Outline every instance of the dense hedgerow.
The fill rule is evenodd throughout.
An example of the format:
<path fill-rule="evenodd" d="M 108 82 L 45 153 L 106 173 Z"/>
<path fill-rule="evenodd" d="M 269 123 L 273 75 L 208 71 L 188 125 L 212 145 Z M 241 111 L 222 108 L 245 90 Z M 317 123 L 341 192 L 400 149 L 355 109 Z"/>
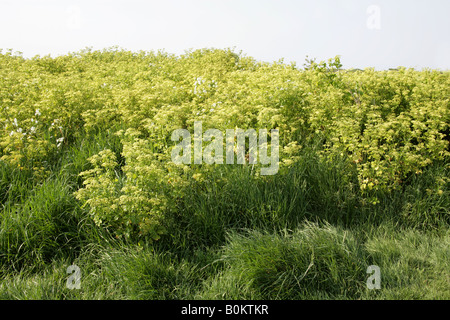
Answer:
<path fill-rule="evenodd" d="M 112 48 L 101 51 L 86 50 L 54 58 L 37 56 L 29 60 L 9 52 L 0 53 L 0 151 L 1 161 L 19 170 L 28 172 L 37 183 L 50 175 L 52 160 L 62 156 L 81 137 L 106 132 L 118 138 L 123 149 L 119 151 L 106 148 L 89 158 L 91 166 L 80 174 L 85 184 L 74 194 L 89 210 L 96 223 L 111 228 L 118 236 L 131 237 L 141 234 L 157 240 L 165 230 L 160 221 L 167 211 L 176 210 L 177 201 L 184 198 L 192 181 L 206 179 L 214 166 L 194 165 L 175 166 L 170 160 L 170 151 L 174 144 L 169 138 L 174 129 L 184 128 L 193 131 L 193 121 L 203 121 L 203 129 L 280 129 L 280 165 L 288 168 L 298 160 L 299 151 L 308 141 L 321 141 L 321 147 L 316 151 L 325 162 L 343 157 L 356 168 L 358 189 L 371 202 L 378 203 L 377 192 L 400 189 L 410 177 L 422 174 L 423 169 L 435 163 L 447 161 L 449 156 L 450 89 L 450 73 L 430 70 L 420 71 L 404 68 L 388 71 L 368 69 L 363 71 L 343 70 L 338 57 L 319 64 L 312 62 L 305 70 L 284 62 L 262 63 L 231 50 L 206 49 L 187 52 L 180 56 L 159 52 L 131 52 Z M 446 176 L 436 181 L 435 192 L 439 193 L 449 181 Z"/>

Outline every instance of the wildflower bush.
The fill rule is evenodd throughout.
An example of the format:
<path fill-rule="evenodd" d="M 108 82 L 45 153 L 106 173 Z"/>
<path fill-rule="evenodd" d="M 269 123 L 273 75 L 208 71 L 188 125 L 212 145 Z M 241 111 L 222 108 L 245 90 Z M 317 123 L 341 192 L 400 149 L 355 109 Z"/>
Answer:
<path fill-rule="evenodd" d="M 421 174 L 422 170 L 436 162 L 449 160 L 450 74 L 446 72 L 400 68 L 388 71 L 363 70 L 343 70 L 339 57 L 320 63 L 312 62 L 304 68 L 282 62 L 264 63 L 231 50 L 205 49 L 193 51 L 177 56 L 162 52 L 132 52 L 113 48 L 100 51 L 86 50 L 54 58 L 38 56 L 28 60 L 10 51 L 0 53 L 0 155 L 2 161 L 21 170 L 30 170 L 38 181 L 48 174 L 50 159 L 59 156 L 78 139 L 101 132 L 112 132 L 119 138 L 122 148 L 118 154 L 108 148 L 89 158 L 91 167 L 81 173 L 85 185 L 74 193 L 89 212 L 96 223 L 111 228 L 119 237 L 145 236 L 156 241 L 165 230 L 160 218 L 168 211 L 176 209 L 176 204 L 199 178 L 206 179 L 214 172 L 214 165 L 174 165 L 169 158 L 174 144 L 170 138 L 173 130 L 183 128 L 193 132 L 194 121 L 202 121 L 204 131 L 213 128 L 223 131 L 227 129 L 278 129 L 280 134 L 280 165 L 288 168 L 298 160 L 299 150 L 311 140 L 321 141 L 320 157 L 332 161 L 337 156 L 346 158 L 357 169 L 360 193 L 370 195 L 402 187 L 409 176 Z"/>

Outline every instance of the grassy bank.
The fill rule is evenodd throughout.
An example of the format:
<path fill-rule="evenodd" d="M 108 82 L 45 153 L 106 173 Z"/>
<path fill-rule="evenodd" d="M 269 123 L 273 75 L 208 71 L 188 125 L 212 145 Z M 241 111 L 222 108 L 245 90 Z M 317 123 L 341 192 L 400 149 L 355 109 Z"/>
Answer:
<path fill-rule="evenodd" d="M 450 299 L 450 173 L 448 151 L 449 73 L 404 70 L 375 73 L 372 69 L 349 73 L 339 68 L 339 60 L 322 65 L 313 65 L 303 70 L 279 63 L 263 64 L 225 50 L 198 51 L 179 57 L 166 55 L 113 51 L 85 52 L 54 58 L 25 59 L 9 54 L 0 54 L 2 66 L 2 122 L 0 173 L 0 299 Z M 280 132 L 280 167 L 276 175 L 260 176 L 259 165 L 174 165 L 170 163 L 170 133 L 177 128 L 192 128 L 193 120 L 201 120 L 207 128 L 278 128 Z M 67 268 L 74 263 L 81 269 L 81 290 L 67 289 Z M 381 273 L 381 290 L 367 289 L 368 266 L 377 265 Z"/>

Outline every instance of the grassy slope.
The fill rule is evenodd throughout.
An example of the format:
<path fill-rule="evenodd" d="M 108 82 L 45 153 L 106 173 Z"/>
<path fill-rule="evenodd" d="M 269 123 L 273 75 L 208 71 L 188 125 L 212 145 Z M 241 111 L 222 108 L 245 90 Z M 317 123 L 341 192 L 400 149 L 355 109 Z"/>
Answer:
<path fill-rule="evenodd" d="M 166 215 L 163 222 L 169 232 L 153 245 L 115 239 L 108 231 L 97 227 L 72 193 L 83 185 L 79 173 L 89 168 L 88 158 L 107 148 L 120 153 L 121 147 L 116 137 L 108 132 L 74 135 L 70 145 L 49 163 L 50 175 L 44 180 L 35 180 L 30 172 L 0 161 L 0 199 L 2 206 L 0 214 L 0 299 L 450 299 L 450 235 L 449 231 L 450 185 L 445 183 L 437 190 L 436 179 L 449 176 L 449 162 L 437 162 L 427 167 L 421 175 L 410 177 L 399 190 L 378 194 L 381 203 L 374 205 L 361 195 L 355 168 L 344 159 L 337 159 L 332 164 L 320 160 L 316 153 L 317 145 L 312 141 L 304 145 L 296 165 L 264 180 L 254 180 L 247 166 L 221 166 L 204 182 L 193 182 L 190 193 L 177 204 L 177 208 Z M 82 270 L 81 290 L 66 289 L 66 268 L 72 264 L 78 265 Z M 367 267 L 371 265 L 379 265 L 381 272 L 381 290 L 367 290 Z"/>
<path fill-rule="evenodd" d="M 447 188 L 441 196 L 426 193 L 435 175 L 448 175 L 448 169 L 443 165 L 434 166 L 404 189 L 388 195 L 377 205 L 365 204 L 351 185 L 343 183 L 352 170 L 346 166 L 323 164 L 306 148 L 298 165 L 255 187 L 246 168 L 239 167 L 223 172 L 230 180 L 223 189 L 215 190 L 213 180 L 195 188 L 208 187 L 209 193 L 194 192 L 180 206 L 181 217 L 176 212 L 165 221 L 172 232 L 163 238 L 153 247 L 120 242 L 97 228 L 85 215 L 71 193 L 77 188 L 76 175 L 84 167 L 83 160 L 108 143 L 108 137 L 83 141 L 80 147 L 71 149 L 55 168 L 54 174 L 41 184 L 33 188 L 24 172 L 2 166 L 3 186 L 5 196 L 0 239 L 8 242 L 8 252 L 2 252 L 2 279 L 0 293 L 2 299 L 302 299 L 449 299 L 450 293 L 448 266 L 450 236 L 447 223 L 432 216 L 450 207 Z M 82 290 L 66 289 L 66 268 L 73 262 L 82 269 Z M 381 268 L 382 290 L 366 289 L 367 267 L 373 263 Z M 425 226 L 419 222 L 425 219 L 436 222 Z"/>

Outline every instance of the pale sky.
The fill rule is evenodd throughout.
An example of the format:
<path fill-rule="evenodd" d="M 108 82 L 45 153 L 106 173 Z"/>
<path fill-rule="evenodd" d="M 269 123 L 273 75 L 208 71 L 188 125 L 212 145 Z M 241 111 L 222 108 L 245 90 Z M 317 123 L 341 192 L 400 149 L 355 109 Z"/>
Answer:
<path fill-rule="evenodd" d="M 344 68 L 357 68 L 374 67 L 379 70 L 401 66 L 450 70 L 450 0 L 245 0 L 161 0 L 157 1 L 133 0 L 0 0 L 0 48 L 23 52 L 24 57 L 31 57 L 38 54 L 55 56 L 87 48 L 102 49 L 115 46 L 134 51 L 163 50 L 170 53 L 181 54 L 187 49 L 208 48 L 233 48 L 259 60 L 271 62 L 284 58 L 285 62 L 296 61 L 298 66 L 302 66 L 307 55 L 320 61 L 340 55 Z"/>

